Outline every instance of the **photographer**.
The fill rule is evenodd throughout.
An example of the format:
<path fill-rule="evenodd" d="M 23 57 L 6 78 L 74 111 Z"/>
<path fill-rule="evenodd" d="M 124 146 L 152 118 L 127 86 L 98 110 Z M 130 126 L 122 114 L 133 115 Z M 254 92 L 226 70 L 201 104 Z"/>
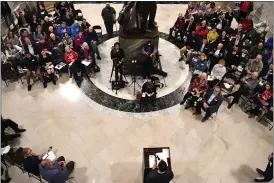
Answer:
<path fill-rule="evenodd" d="M 112 48 L 111 53 L 111 58 L 113 61 L 113 65 L 115 68 L 115 81 L 118 81 L 119 80 L 118 77 L 118 72 L 120 73 L 120 81 L 124 80 L 123 79 L 122 77 L 123 73 L 123 62 L 125 55 L 124 51 L 121 47 L 120 49 L 120 45 L 117 41 Z"/>

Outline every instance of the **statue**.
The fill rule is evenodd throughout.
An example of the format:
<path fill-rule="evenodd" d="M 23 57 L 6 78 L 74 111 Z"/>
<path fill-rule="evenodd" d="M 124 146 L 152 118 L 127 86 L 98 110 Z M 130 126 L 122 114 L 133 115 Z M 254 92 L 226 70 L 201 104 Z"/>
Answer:
<path fill-rule="evenodd" d="M 157 8 L 157 6 L 156 2 L 152 1 L 151 2 L 147 1 L 142 1 L 144 2 L 138 1 L 127 1 L 129 2 L 125 2 L 123 7 L 119 14 L 118 21 L 118 22 L 122 27 L 124 32 L 127 33 L 138 33 L 151 32 L 152 28 L 156 26 L 155 19 L 156 12 Z M 148 15 L 149 16 L 149 20 L 147 23 Z"/>

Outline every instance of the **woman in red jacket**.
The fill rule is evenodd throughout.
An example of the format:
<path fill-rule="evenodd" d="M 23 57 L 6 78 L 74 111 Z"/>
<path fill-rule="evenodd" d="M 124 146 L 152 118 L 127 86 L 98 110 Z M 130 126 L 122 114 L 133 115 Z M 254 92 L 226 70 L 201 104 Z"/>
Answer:
<path fill-rule="evenodd" d="M 78 59 L 78 54 L 68 46 L 65 49 L 65 53 L 64 55 L 66 63 L 69 65 L 69 77 L 72 78 L 72 76 L 76 69 L 76 62 Z"/>

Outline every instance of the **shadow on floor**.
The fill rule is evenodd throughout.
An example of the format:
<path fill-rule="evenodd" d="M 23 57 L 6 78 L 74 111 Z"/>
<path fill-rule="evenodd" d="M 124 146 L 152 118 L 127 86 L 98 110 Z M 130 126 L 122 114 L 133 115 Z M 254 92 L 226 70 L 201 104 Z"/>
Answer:
<path fill-rule="evenodd" d="M 252 167 L 252 168 L 247 165 L 241 165 L 238 169 L 234 170 L 231 171 L 232 176 L 235 176 L 238 180 L 238 182 L 253 182 L 254 178 L 258 177 L 258 175 L 256 171 L 255 170 L 256 167 Z"/>

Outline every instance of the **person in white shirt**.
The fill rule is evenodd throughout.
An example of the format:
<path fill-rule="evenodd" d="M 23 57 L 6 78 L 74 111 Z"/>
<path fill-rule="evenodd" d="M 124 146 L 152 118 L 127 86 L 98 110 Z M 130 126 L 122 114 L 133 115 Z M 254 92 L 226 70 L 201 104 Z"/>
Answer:
<path fill-rule="evenodd" d="M 6 43 L 5 56 L 6 54 L 7 61 L 11 63 L 15 71 L 18 72 L 18 66 L 22 60 L 21 54 L 23 50 L 22 48 L 16 45 L 13 45 L 9 42 Z"/>
<path fill-rule="evenodd" d="M 212 70 L 210 75 L 210 79 L 208 79 L 208 84 L 211 89 L 213 87 L 221 81 L 226 72 L 225 61 L 224 59 L 221 59 L 218 64 L 215 65 Z"/>

